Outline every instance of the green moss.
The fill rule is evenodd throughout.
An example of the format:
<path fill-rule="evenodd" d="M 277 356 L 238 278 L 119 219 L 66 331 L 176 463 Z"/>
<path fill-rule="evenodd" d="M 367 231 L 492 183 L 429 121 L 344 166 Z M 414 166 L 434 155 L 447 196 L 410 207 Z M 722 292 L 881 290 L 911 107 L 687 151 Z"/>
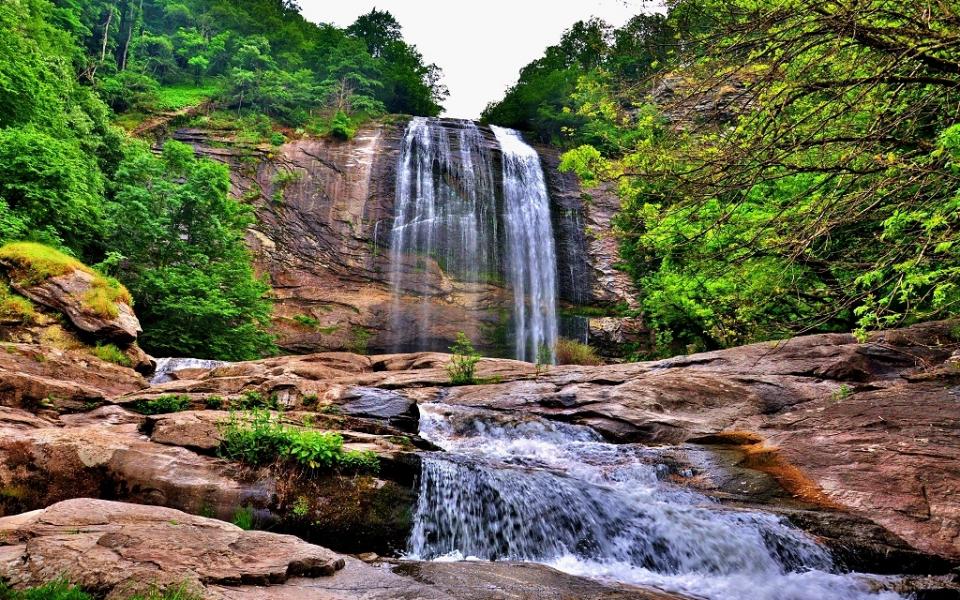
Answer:
<path fill-rule="evenodd" d="M 347 349 L 354 353 L 363 355 L 367 354 L 369 342 L 373 335 L 370 331 L 363 327 L 356 326 L 352 329 L 351 336 L 351 340 L 347 347 Z"/>
<path fill-rule="evenodd" d="M 95 356 L 104 361 L 126 367 L 132 367 L 132 362 L 128 356 L 114 344 L 104 344 L 106 345 L 97 344 L 91 351 Z"/>
<path fill-rule="evenodd" d="M 37 285 L 51 278 L 79 271 L 93 275 L 92 287 L 84 294 L 83 304 L 94 313 L 107 318 L 115 318 L 119 313 L 118 302 L 133 306 L 133 300 L 128 290 L 114 279 L 104 276 L 75 258 L 46 245 L 29 242 L 14 242 L 0 247 L 0 260 L 11 266 L 11 278 L 25 286 Z"/>
<path fill-rule="evenodd" d="M 80 588 L 70 584 L 66 580 L 58 579 L 38 587 L 21 590 L 13 590 L 0 582 L 0 600 L 94 600 L 93 596 L 86 593 Z"/>
<path fill-rule="evenodd" d="M 36 310 L 32 302 L 27 298 L 17 295 L 12 292 L 7 284 L 0 282 L 0 321 L 8 323 L 13 322 L 24 324 L 31 324 L 35 322 L 36 316 Z"/>
<path fill-rule="evenodd" d="M 315 328 L 319 327 L 320 323 L 317 319 L 309 315 L 304 314 L 294 315 L 293 320 L 299 324 L 305 327 L 311 328 Z"/>

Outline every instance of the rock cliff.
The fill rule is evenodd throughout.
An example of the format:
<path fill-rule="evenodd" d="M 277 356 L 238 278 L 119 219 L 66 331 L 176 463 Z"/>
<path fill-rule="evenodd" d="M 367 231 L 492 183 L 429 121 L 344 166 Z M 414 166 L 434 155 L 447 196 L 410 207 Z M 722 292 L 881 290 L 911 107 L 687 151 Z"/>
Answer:
<path fill-rule="evenodd" d="M 193 144 L 202 154 L 231 165 L 234 195 L 256 207 L 257 221 L 248 238 L 260 271 L 268 276 L 277 297 L 274 324 L 282 349 L 292 352 L 335 351 L 380 352 L 398 349 L 445 349 L 462 329 L 490 353 L 508 354 L 504 339 L 511 300 L 509 292 L 494 282 L 467 284 L 449 276 L 438 262 L 426 256 L 417 287 L 396 296 L 389 280 L 389 250 L 397 179 L 398 159 L 407 120 L 402 118 L 364 126 L 351 141 L 308 138 L 294 139 L 278 147 L 244 145 L 219 132 L 181 128 L 172 136 Z M 633 293 L 628 277 L 612 268 L 616 261 L 615 243 L 609 234 L 610 221 L 619 200 L 609 191 L 592 198 L 584 195 L 575 176 L 558 171 L 559 155 L 555 149 L 538 147 L 549 188 L 558 254 L 559 294 L 568 314 L 578 315 L 578 307 L 633 305 Z M 563 331 L 570 337 L 583 337 L 588 330 L 586 318 L 567 318 Z M 430 304 L 431 331 L 418 332 L 413 325 L 425 302 Z M 600 347 L 615 353 L 608 328 L 592 327 Z M 494 155 L 499 152 L 490 129 L 480 128 Z M 446 127 L 457 129 L 460 121 L 440 121 Z M 391 319 L 400 326 L 390 327 Z"/>

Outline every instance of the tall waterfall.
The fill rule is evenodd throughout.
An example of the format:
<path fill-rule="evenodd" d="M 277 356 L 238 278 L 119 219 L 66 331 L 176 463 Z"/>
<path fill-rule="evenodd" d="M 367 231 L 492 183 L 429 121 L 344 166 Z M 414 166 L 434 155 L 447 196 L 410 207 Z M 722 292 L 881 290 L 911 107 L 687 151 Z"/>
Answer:
<path fill-rule="evenodd" d="M 538 361 L 540 348 L 547 348 L 552 363 L 557 336 L 556 294 L 557 278 L 556 254 L 550 213 L 549 198 L 539 158 L 535 150 L 525 143 L 516 131 L 492 126 L 503 153 L 503 190 L 507 230 L 508 270 L 514 295 L 514 315 L 517 332 L 515 339 L 516 359 Z"/>
<path fill-rule="evenodd" d="M 515 560 L 545 563 L 570 573 L 657 587 L 712 600 L 737 600 L 747 597 L 757 600 L 889 600 L 900 597 L 894 593 L 872 593 L 865 576 L 839 573 L 825 548 L 775 514 L 721 507 L 702 494 L 669 482 L 663 448 L 607 444 L 589 428 L 473 408 L 428 404 L 421 406 L 421 435 L 448 451 L 424 456 L 419 498 L 408 550 L 410 558 L 441 560 L 471 557 L 487 560 Z"/>
<path fill-rule="evenodd" d="M 547 189 L 537 153 L 514 131 L 494 127 L 494 140 L 473 122 L 415 118 L 407 126 L 398 161 L 394 218 L 390 244 L 390 277 L 395 303 L 392 313 L 392 328 L 416 327 L 420 349 L 439 349 L 431 338 L 435 298 L 445 293 L 440 283 L 447 277 L 463 284 L 507 284 L 513 296 L 512 320 L 514 354 L 518 359 L 534 360 L 540 347 L 553 349 L 557 336 L 556 291 L 556 258 Z M 401 320 L 400 299 L 403 294 L 419 296 L 419 308 L 413 322 Z"/>

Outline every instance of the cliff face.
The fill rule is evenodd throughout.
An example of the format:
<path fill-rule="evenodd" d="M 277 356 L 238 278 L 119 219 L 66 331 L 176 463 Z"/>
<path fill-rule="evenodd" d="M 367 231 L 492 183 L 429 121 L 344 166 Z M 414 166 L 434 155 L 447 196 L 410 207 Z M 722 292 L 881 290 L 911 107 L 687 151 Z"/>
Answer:
<path fill-rule="evenodd" d="M 395 295 L 390 279 L 389 255 L 398 165 L 407 120 L 364 126 L 352 141 L 300 138 L 278 147 L 241 145 L 212 131 L 178 130 L 173 137 L 193 144 L 203 154 L 231 165 L 234 195 L 255 207 L 257 220 L 248 237 L 259 271 L 268 277 L 276 295 L 274 327 L 282 349 L 293 352 L 348 350 L 363 352 L 447 348 L 460 330 L 468 334 L 488 353 L 506 355 L 511 293 L 495 280 L 467 284 L 448 275 L 433 257 L 417 257 L 417 279 Z M 611 269 L 616 257 L 609 235 L 609 221 L 617 205 L 614 194 L 591 198 L 584 195 L 575 176 L 558 172 L 559 154 L 555 149 L 539 147 L 540 155 L 549 189 L 558 259 L 559 296 L 568 313 L 586 305 L 633 305 L 632 290 L 624 275 Z M 566 317 L 562 327 L 567 336 L 583 338 L 589 325 L 586 319 Z M 429 331 L 418 331 L 417 318 L 427 309 L 431 315 Z M 596 343 L 608 347 L 609 333 L 592 326 Z M 483 126 L 481 130 L 499 162 L 499 151 L 491 131 Z M 458 128 L 463 122 L 441 121 L 444 127 Z"/>

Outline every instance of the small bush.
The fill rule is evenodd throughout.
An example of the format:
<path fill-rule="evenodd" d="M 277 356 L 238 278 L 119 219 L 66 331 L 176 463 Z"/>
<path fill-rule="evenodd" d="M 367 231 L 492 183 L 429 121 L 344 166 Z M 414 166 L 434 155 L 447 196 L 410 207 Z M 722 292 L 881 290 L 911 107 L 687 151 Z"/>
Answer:
<path fill-rule="evenodd" d="M 348 116 L 342 111 L 338 111 L 331 121 L 330 124 L 329 134 L 333 137 L 344 141 L 351 140 L 356 134 L 356 128 L 353 124 Z"/>
<path fill-rule="evenodd" d="M 133 363 L 127 355 L 114 344 L 106 344 L 104 345 L 98 344 L 92 349 L 92 353 L 98 358 L 104 361 L 126 367 L 131 367 Z"/>
<path fill-rule="evenodd" d="M 839 388 L 833 391 L 831 395 L 831 400 L 838 402 L 843 400 L 847 398 L 852 395 L 853 391 L 851 387 L 846 384 L 842 384 Z"/>
<path fill-rule="evenodd" d="M 310 510 L 309 501 L 306 497 L 301 495 L 297 497 L 293 506 L 292 511 L 293 515 L 297 517 L 302 518 L 308 515 Z"/>
<path fill-rule="evenodd" d="M 343 438 L 338 434 L 312 430 L 286 429 L 284 433 L 284 441 L 281 453 L 295 462 L 311 469 L 323 468 L 328 469 L 336 466 L 343 453 Z"/>
<path fill-rule="evenodd" d="M 312 470 L 342 470 L 354 472 L 378 472 L 380 462 L 374 452 L 344 451 L 342 438 L 339 434 L 285 426 L 281 422 L 281 416 L 274 416 L 267 410 L 255 410 L 243 416 L 233 413 L 227 422 L 220 425 L 222 441 L 218 450 L 219 456 L 256 466 L 279 462 L 285 462 Z"/>
<path fill-rule="evenodd" d="M 272 394 L 265 398 L 260 392 L 254 391 L 246 391 L 238 398 L 234 400 L 233 405 L 239 410 L 249 410 L 265 408 L 275 410 L 279 409 L 279 402 L 276 394 Z"/>
<path fill-rule="evenodd" d="M 452 384 L 457 385 L 469 385 L 475 383 L 475 368 L 481 357 L 474 348 L 471 342 L 463 332 L 458 332 L 456 342 L 449 348 L 452 354 L 451 361 L 446 368 Z"/>
<path fill-rule="evenodd" d="M 190 398 L 186 396 L 176 395 L 164 395 L 151 399 L 144 399 L 138 400 L 130 405 L 133 410 L 142 414 L 149 415 L 163 414 L 179 412 L 186 410 L 190 407 Z"/>
<path fill-rule="evenodd" d="M 225 404 L 224 398 L 218 395 L 213 395 L 205 398 L 204 403 L 207 409 L 214 410 L 218 410 L 222 408 Z"/>
<path fill-rule="evenodd" d="M 588 345 L 571 340 L 562 338 L 558 340 L 555 348 L 557 363 L 561 365 L 580 365 L 593 366 L 600 365 L 602 361 L 597 355 L 595 349 Z"/>

